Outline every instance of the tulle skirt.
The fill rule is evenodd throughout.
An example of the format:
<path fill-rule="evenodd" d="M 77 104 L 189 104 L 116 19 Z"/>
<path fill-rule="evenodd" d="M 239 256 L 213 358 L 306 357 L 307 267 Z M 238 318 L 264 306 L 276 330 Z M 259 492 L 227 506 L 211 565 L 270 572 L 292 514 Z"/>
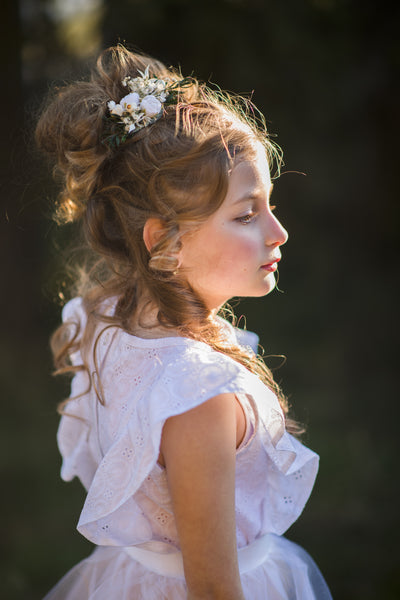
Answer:
<path fill-rule="evenodd" d="M 135 560 L 125 552 L 123 548 L 111 547 L 97 547 L 90 556 L 71 569 L 47 595 L 43 600 L 187 600 L 187 589 L 183 578 L 160 575 L 150 570 Z M 283 537 L 270 534 L 268 538 L 268 548 L 263 561 L 260 565 L 241 574 L 242 584 L 246 600 L 332 600 L 330 592 L 320 571 L 310 556 L 299 546 Z"/>

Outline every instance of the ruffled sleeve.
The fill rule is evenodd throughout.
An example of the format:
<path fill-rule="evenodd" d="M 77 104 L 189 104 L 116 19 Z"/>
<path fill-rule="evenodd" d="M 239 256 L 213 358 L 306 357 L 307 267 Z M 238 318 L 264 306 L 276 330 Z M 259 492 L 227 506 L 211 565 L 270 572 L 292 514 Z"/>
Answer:
<path fill-rule="evenodd" d="M 146 352 L 148 359 L 153 354 L 153 372 L 148 374 L 145 387 L 141 393 L 134 385 L 119 388 L 119 403 L 129 414 L 126 423 L 108 449 L 100 463 L 93 478 L 77 528 L 84 536 L 98 544 L 131 545 L 140 543 L 151 539 L 151 526 L 135 501 L 135 494 L 155 466 L 158 458 L 163 425 L 168 418 L 185 412 L 221 393 L 245 393 L 246 382 L 239 364 L 211 351 L 205 344 L 181 341 L 183 345 L 159 348 L 157 352 L 142 348 L 133 352 L 133 361 L 140 362 L 142 352 Z M 105 372 L 103 377 L 110 389 L 115 388 L 115 371 L 110 360 L 110 373 Z"/>
<path fill-rule="evenodd" d="M 254 522 L 246 522 L 244 529 L 251 533 L 253 523 L 257 523 L 254 535 L 273 533 L 281 536 L 298 518 L 302 512 L 313 488 L 318 471 L 319 459 L 317 454 L 302 444 L 285 430 L 281 413 L 275 407 L 257 400 L 258 433 L 251 447 L 237 459 L 236 477 L 238 485 L 236 489 L 236 504 L 244 517 L 238 517 L 247 520 L 249 514 L 257 517 Z"/>
<path fill-rule="evenodd" d="M 64 409 L 64 413 L 60 421 L 57 436 L 58 446 L 63 460 L 61 470 L 61 476 L 64 481 L 71 481 L 75 476 L 79 478 L 85 488 L 88 489 L 94 476 L 100 458 L 98 448 L 90 435 L 92 418 L 91 411 L 91 406 L 85 393 L 89 388 L 89 378 L 85 370 L 77 371 L 72 380 L 70 398 Z M 72 336 L 78 331 L 78 341 L 84 330 L 87 319 L 81 298 L 77 297 L 68 302 L 63 308 L 62 317 L 63 323 L 70 324 Z M 70 355 L 71 362 L 75 367 L 83 364 L 80 352 L 76 351 Z"/>

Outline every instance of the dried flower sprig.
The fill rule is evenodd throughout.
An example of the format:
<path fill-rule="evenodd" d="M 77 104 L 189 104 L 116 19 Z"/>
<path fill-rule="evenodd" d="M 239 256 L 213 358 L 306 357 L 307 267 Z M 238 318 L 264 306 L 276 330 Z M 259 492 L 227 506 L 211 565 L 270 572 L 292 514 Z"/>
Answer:
<path fill-rule="evenodd" d="M 114 100 L 107 101 L 108 112 L 107 119 L 116 125 L 113 132 L 105 138 L 104 142 L 113 147 L 117 147 L 137 131 L 153 123 L 163 115 L 165 105 L 176 104 L 181 89 L 192 85 L 193 81 L 190 77 L 171 82 L 155 77 L 150 77 L 148 65 L 144 72 L 139 71 L 140 76 L 133 78 L 128 76 L 123 79 L 122 85 L 130 91 L 117 104 Z"/>

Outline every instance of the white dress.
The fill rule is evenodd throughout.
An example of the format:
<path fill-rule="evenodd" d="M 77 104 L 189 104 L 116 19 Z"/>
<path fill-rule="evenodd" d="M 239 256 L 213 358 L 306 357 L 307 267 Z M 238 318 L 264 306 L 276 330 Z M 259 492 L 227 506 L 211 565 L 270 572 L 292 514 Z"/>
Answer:
<path fill-rule="evenodd" d="M 91 353 L 87 358 L 91 372 L 97 374 L 96 388 L 101 391 L 105 404 L 100 404 L 93 388 L 88 391 L 88 378 L 84 371 L 78 372 L 72 380 L 71 397 L 80 396 L 68 403 L 58 431 L 58 443 L 63 459 L 61 475 L 67 482 L 77 475 L 88 492 L 78 524 L 79 532 L 97 545 L 93 553 L 70 571 L 46 596 L 45 600 L 186 600 L 186 586 L 182 573 L 163 575 L 132 558 L 127 548 L 136 547 L 167 554 L 179 551 L 179 542 L 164 469 L 157 462 L 163 425 L 167 418 L 191 409 L 220 393 L 234 392 L 246 414 L 246 434 L 236 454 L 236 528 L 239 553 L 260 538 L 267 544 L 262 563 L 240 573 L 246 600 L 329 600 L 331 596 L 324 580 L 314 562 L 304 550 L 281 536 L 301 513 L 312 489 L 318 468 L 318 456 L 285 432 L 283 414 L 276 396 L 253 374 L 240 364 L 203 343 L 180 337 L 153 339 L 137 338 L 116 327 L 105 329 L 99 338 L 95 364 Z M 75 298 L 64 307 L 63 320 L 85 325 L 85 315 L 80 298 Z M 240 343 L 254 344 L 256 335 L 237 331 Z M 71 359 L 77 365 L 83 362 L 78 352 Z"/>

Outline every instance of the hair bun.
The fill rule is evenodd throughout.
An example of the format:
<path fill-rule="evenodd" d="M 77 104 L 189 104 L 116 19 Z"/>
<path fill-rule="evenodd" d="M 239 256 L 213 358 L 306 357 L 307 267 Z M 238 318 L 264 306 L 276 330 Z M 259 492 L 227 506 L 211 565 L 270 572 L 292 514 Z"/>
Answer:
<path fill-rule="evenodd" d="M 73 221 L 81 212 L 87 200 L 95 187 L 95 176 L 110 151 L 101 141 L 104 115 L 106 110 L 106 94 L 104 90 L 97 82 L 78 82 L 54 91 L 37 125 L 36 132 L 36 140 L 39 147 L 55 161 L 58 173 L 62 175 L 64 190 L 60 196 L 59 209 L 61 220 Z"/>
<path fill-rule="evenodd" d="M 122 83 L 125 77 L 136 77 L 148 67 L 153 76 L 173 81 L 179 79 L 178 73 L 166 68 L 162 63 L 145 55 L 130 52 L 122 46 L 106 49 L 100 56 L 89 81 L 81 81 L 53 90 L 38 122 L 36 130 L 36 140 L 39 148 L 47 154 L 56 164 L 56 170 L 63 178 L 63 190 L 60 195 L 57 214 L 60 221 L 73 221 L 81 215 L 91 195 L 95 191 L 103 163 L 113 155 L 113 150 L 105 143 L 106 131 L 104 119 L 107 113 L 107 103 L 111 100 L 118 102 L 127 92 Z M 193 100 L 197 92 L 197 86 L 194 85 L 182 94 L 187 102 Z"/>

